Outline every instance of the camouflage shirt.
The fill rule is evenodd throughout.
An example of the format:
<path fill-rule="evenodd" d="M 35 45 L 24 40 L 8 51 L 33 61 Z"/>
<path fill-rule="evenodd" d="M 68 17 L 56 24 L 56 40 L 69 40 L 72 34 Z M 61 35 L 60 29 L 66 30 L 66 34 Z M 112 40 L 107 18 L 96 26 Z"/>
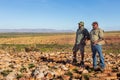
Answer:
<path fill-rule="evenodd" d="M 103 36 L 104 32 L 102 29 L 99 28 L 95 30 L 93 28 L 90 33 L 90 37 L 91 43 L 94 43 L 95 41 L 102 40 L 104 35 Z M 99 42 L 98 43 L 99 45 Z"/>
<path fill-rule="evenodd" d="M 88 39 L 89 38 L 89 34 L 88 30 L 83 27 L 79 29 L 77 29 L 76 36 L 76 40 L 75 44 L 81 44 L 82 40 L 84 44 L 84 40 L 85 38 Z"/>

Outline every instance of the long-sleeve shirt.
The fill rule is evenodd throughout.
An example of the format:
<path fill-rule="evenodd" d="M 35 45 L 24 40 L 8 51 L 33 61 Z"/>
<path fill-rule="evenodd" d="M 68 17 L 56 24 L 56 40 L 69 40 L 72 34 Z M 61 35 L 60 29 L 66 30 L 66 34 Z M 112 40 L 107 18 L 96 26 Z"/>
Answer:
<path fill-rule="evenodd" d="M 82 41 L 86 41 L 85 40 L 85 39 L 89 39 L 89 34 L 88 30 L 83 27 L 78 29 L 77 28 L 76 35 L 76 40 L 75 44 L 81 44 Z M 85 42 L 83 42 L 83 43 L 84 43 Z"/>

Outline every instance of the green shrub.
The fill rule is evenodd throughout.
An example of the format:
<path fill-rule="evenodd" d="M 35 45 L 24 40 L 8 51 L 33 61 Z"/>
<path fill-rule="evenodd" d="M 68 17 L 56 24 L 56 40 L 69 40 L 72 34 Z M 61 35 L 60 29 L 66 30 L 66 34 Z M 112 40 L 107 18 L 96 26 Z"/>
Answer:
<path fill-rule="evenodd" d="M 30 69 L 35 67 L 35 65 L 31 63 L 32 64 L 28 64 L 28 68 Z"/>
<path fill-rule="evenodd" d="M 89 80 L 90 75 L 88 74 L 83 74 L 83 76 L 85 80 Z"/>
<path fill-rule="evenodd" d="M 7 76 L 11 71 L 12 73 L 12 70 L 4 70 L 0 73 L 4 76 Z"/>
<path fill-rule="evenodd" d="M 78 73 L 79 72 L 77 68 L 75 68 L 72 70 L 76 73 Z"/>
<path fill-rule="evenodd" d="M 69 71 L 65 73 L 65 75 L 72 76 L 73 74 Z"/>
<path fill-rule="evenodd" d="M 26 72 L 27 68 L 26 68 L 23 66 L 20 70 L 20 72 Z"/>
<path fill-rule="evenodd" d="M 23 77 L 23 75 L 21 74 L 17 74 L 16 78 L 19 79 Z"/>

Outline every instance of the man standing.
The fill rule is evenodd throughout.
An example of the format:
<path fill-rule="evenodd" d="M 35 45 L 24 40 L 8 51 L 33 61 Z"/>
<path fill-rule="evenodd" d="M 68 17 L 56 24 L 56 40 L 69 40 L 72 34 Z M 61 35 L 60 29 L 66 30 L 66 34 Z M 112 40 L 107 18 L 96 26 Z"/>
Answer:
<path fill-rule="evenodd" d="M 104 71 L 105 66 L 104 59 L 102 52 L 102 48 L 101 44 L 102 46 L 101 42 L 103 39 L 103 35 L 104 31 L 103 30 L 99 28 L 98 23 L 99 22 L 93 22 L 92 24 L 93 28 L 90 33 L 91 47 L 92 51 L 93 65 L 93 66 L 96 71 L 97 67 L 97 62 L 96 53 L 98 52 L 100 59 L 100 66 L 102 71 Z"/>
<path fill-rule="evenodd" d="M 84 66 L 84 49 L 86 40 L 90 38 L 88 30 L 84 28 L 84 22 L 80 21 L 82 22 L 78 23 L 78 28 L 76 33 L 76 37 L 75 44 L 73 48 L 73 64 L 76 64 L 77 63 L 76 54 L 78 50 L 80 50 L 81 56 L 81 60 L 80 65 L 83 66 Z"/>

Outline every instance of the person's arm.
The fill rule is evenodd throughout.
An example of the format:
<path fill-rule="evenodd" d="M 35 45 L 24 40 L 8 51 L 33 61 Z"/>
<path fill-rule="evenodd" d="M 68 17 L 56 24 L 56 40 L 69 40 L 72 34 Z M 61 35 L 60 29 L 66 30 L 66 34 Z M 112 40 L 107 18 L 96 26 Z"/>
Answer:
<path fill-rule="evenodd" d="M 78 35 L 76 30 L 75 42 L 74 45 L 72 49 L 74 51 L 76 47 L 77 39 L 77 35 Z"/>
<path fill-rule="evenodd" d="M 75 43 L 73 44 L 77 44 L 78 34 L 78 28 L 75 35 Z"/>
<path fill-rule="evenodd" d="M 86 30 L 85 39 L 88 40 L 90 40 L 90 35 L 87 29 Z"/>
<path fill-rule="evenodd" d="M 100 30 L 99 35 L 99 40 L 97 41 L 100 41 L 104 39 L 104 31 L 102 30 Z"/>
<path fill-rule="evenodd" d="M 85 44 L 86 40 L 90 40 L 90 35 L 87 29 L 85 29 L 83 33 L 84 35 L 83 40 L 82 38 L 81 43 Z"/>

